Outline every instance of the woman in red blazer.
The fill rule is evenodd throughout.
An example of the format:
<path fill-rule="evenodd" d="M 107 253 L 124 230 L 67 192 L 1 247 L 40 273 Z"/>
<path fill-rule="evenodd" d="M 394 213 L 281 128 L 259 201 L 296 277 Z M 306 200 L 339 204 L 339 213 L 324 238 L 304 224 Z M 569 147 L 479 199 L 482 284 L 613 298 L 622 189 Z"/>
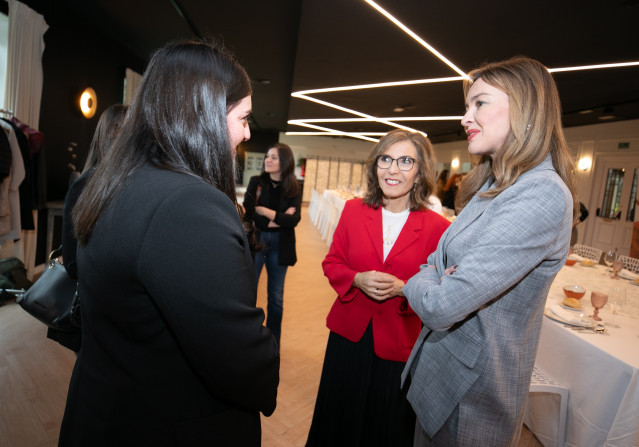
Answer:
<path fill-rule="evenodd" d="M 419 318 L 410 308 L 401 290 L 407 280 L 419 271 L 419 267 L 435 249 L 449 222 L 437 213 L 427 209 L 428 199 L 434 189 L 435 159 L 430 141 L 419 133 L 396 130 L 385 135 L 373 149 L 367 161 L 367 194 L 364 199 L 355 199 L 347 202 L 333 237 L 333 242 L 323 264 L 324 272 L 338 296 L 327 318 L 327 325 L 330 331 L 320 385 L 307 446 L 354 446 L 365 445 L 412 446 L 415 416 L 400 387 L 401 373 L 422 326 Z"/>

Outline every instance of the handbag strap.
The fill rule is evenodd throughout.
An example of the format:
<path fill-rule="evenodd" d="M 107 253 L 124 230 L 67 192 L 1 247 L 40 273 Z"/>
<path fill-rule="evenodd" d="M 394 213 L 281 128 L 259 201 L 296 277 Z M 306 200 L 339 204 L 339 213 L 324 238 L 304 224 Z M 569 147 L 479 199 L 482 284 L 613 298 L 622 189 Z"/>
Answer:
<path fill-rule="evenodd" d="M 52 261 L 54 259 L 61 256 L 62 254 L 62 245 L 61 245 L 56 249 L 55 249 L 49 254 L 48 263 L 50 264 Z"/>

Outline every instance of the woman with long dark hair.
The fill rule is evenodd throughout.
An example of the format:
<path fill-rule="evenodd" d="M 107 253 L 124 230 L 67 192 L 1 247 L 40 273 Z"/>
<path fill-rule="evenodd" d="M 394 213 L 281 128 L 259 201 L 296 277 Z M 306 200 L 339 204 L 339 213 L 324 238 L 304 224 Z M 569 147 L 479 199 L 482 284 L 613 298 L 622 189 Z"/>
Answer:
<path fill-rule="evenodd" d="M 256 285 L 250 247 L 236 207 L 233 162 L 237 145 L 250 137 L 247 118 L 251 111 L 251 84 L 245 70 L 223 48 L 204 42 L 187 41 L 170 44 L 154 53 L 118 135 L 77 202 L 74 219 L 78 241 L 79 290 L 82 298 L 83 342 L 71 379 L 60 439 L 60 446 L 173 445 L 261 445 L 260 412 L 269 416 L 275 409 L 279 370 L 278 346 L 269 330 L 263 326 L 264 312 L 256 307 Z"/>
<path fill-rule="evenodd" d="M 109 147 L 114 140 L 124 119 L 128 107 L 120 104 L 115 104 L 108 107 L 101 115 L 92 140 L 82 174 L 72 183 L 65 197 L 63 212 L 62 252 L 63 258 L 63 264 L 68 275 L 72 278 L 77 280 L 77 265 L 76 261 L 77 241 L 72 220 L 72 212 L 78 199 L 86 184 L 93 174 L 97 165 L 105 155 Z M 80 327 L 70 331 L 64 331 L 48 328 L 47 337 L 76 352 L 80 349 L 82 336 Z"/>
<path fill-rule="evenodd" d="M 267 290 L 267 326 L 280 342 L 283 311 L 283 298 L 285 277 L 288 267 L 297 263 L 294 227 L 298 224 L 301 214 L 301 188 L 294 174 L 295 162 L 293 152 L 287 144 L 276 143 L 268 147 L 261 175 L 252 177 L 247 188 L 244 203 L 247 217 L 253 220 L 258 228 L 263 249 L 255 254 L 255 272 L 257 281 L 265 265 L 268 277 Z"/>

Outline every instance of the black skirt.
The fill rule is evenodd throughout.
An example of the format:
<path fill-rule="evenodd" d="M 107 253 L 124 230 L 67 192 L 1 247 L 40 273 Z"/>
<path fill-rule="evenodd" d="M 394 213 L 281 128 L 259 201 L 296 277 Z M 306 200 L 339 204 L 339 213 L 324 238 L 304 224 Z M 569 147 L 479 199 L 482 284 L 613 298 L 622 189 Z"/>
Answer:
<path fill-rule="evenodd" d="M 406 390 L 401 390 L 401 376 L 405 363 L 381 359 L 374 352 L 371 322 L 360 342 L 354 343 L 335 333 L 330 333 L 312 422 L 306 446 L 342 446 L 346 447 L 367 446 L 412 446 L 415 427 L 415 415 L 406 397 Z"/>

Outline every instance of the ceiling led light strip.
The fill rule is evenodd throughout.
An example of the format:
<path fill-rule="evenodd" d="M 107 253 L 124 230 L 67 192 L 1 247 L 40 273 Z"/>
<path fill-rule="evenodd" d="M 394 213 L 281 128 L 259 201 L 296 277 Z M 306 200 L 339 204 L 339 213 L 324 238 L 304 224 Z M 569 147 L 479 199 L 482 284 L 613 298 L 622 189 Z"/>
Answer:
<path fill-rule="evenodd" d="M 339 135 L 344 136 L 348 136 L 365 140 L 374 142 L 378 142 L 378 140 L 371 138 L 365 136 L 361 134 L 344 132 L 334 129 L 327 128 L 306 123 L 302 120 L 289 120 L 288 122 L 289 124 L 302 126 L 324 131 L 328 134 Z"/>
<path fill-rule="evenodd" d="M 344 133 L 347 136 L 362 136 L 360 135 L 369 136 L 382 136 L 386 134 L 385 132 L 363 132 L 359 133 L 347 132 L 346 133 L 328 132 L 286 132 L 286 135 L 297 136 L 345 136 Z"/>
<path fill-rule="evenodd" d="M 398 124 L 388 120 L 371 116 L 354 110 L 339 106 L 335 104 L 317 99 L 312 97 L 301 94 L 296 92 L 297 93 L 292 93 L 292 96 L 304 99 L 342 111 L 359 116 L 363 118 L 367 118 L 377 122 L 385 124 L 389 126 L 398 128 L 412 132 L 417 132 L 426 135 L 422 132 L 412 128 Z"/>
<path fill-rule="evenodd" d="M 387 18 L 402 30 L 427 49 L 452 69 L 464 78 L 468 78 L 467 74 L 462 71 L 440 53 L 433 47 L 421 38 L 384 9 L 371 0 L 364 0 L 370 5 Z"/>
<path fill-rule="evenodd" d="M 436 121 L 457 120 L 461 120 L 464 116 L 437 116 L 433 117 L 399 117 L 377 118 L 321 118 L 305 119 L 301 121 L 309 123 L 335 123 L 358 122 L 376 122 L 381 119 L 392 121 Z"/>
<path fill-rule="evenodd" d="M 332 92 L 353 90 L 388 87 L 425 84 L 455 81 L 460 81 L 466 79 L 466 76 L 457 76 L 453 77 L 449 77 L 415 80 L 388 82 L 371 84 L 366 84 L 358 85 L 327 88 L 307 90 L 296 92 L 298 94 L 312 94 Z"/>
<path fill-rule="evenodd" d="M 547 69 L 550 73 L 571 71 L 588 70 L 594 69 L 613 68 L 635 66 L 639 66 L 639 60 L 634 62 L 618 63 L 583 66 L 567 67 L 561 68 Z"/>

